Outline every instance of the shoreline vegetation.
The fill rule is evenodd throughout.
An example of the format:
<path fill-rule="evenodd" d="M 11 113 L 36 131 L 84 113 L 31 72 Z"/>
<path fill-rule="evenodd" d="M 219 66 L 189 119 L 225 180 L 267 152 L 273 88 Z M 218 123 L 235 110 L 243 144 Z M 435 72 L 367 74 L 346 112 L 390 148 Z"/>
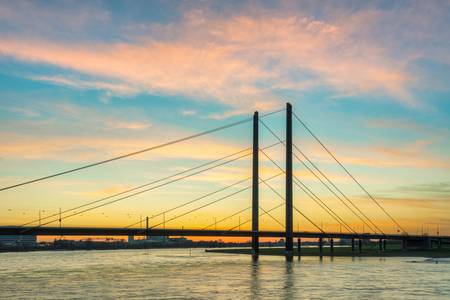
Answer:
<path fill-rule="evenodd" d="M 437 249 L 439 248 L 427 249 L 414 249 L 402 250 L 397 248 L 387 249 L 384 251 L 380 252 L 378 248 L 372 247 L 364 249 L 364 247 L 360 254 L 357 250 L 353 253 L 350 247 L 335 247 L 332 254 L 329 247 L 324 247 L 323 249 L 322 256 L 327 257 L 407 257 L 441 258 L 450 258 L 450 248 L 445 248 Z M 232 248 L 227 249 L 207 249 L 204 251 L 212 253 L 235 254 L 250 255 L 252 251 L 250 248 Z M 272 248 L 259 248 L 259 255 L 263 256 L 267 255 L 272 256 L 285 256 L 285 249 L 281 247 Z M 301 247 L 300 256 L 320 256 L 320 252 L 318 247 Z M 297 249 L 294 249 L 294 256 L 298 256 Z"/>

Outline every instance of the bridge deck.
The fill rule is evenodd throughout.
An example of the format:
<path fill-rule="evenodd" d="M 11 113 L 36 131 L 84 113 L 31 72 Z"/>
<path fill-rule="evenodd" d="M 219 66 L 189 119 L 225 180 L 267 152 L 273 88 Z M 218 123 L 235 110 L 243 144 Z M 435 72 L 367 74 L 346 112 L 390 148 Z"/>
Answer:
<path fill-rule="evenodd" d="M 56 235 L 73 236 L 142 236 L 146 235 L 153 236 L 197 236 L 220 237 L 252 237 L 252 231 L 246 230 L 211 230 L 189 229 L 148 229 L 150 230 L 135 228 L 104 228 L 82 227 L 30 227 L 8 226 L 4 226 L 0 228 L 0 235 L 27 235 L 52 236 Z M 333 233 L 309 232 L 301 231 L 292 233 L 294 237 L 309 238 L 345 238 L 380 239 L 401 240 L 405 238 L 405 235 L 395 234 L 372 234 L 366 233 L 362 234 L 342 233 Z M 286 233 L 281 231 L 259 231 L 259 237 L 275 237 L 284 238 Z M 425 237 L 436 239 L 450 239 L 450 236 L 433 236 L 407 235 L 408 239 L 421 239 Z"/>

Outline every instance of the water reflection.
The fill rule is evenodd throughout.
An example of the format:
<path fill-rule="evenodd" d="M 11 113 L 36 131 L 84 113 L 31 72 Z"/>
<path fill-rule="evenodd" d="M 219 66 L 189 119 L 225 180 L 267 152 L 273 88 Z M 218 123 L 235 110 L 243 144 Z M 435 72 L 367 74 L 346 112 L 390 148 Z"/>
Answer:
<path fill-rule="evenodd" d="M 295 299 L 294 276 L 294 263 L 289 261 L 285 261 L 285 271 L 284 278 L 283 295 L 283 299 Z"/>
<path fill-rule="evenodd" d="M 384 299 L 397 299 L 400 295 L 405 299 L 450 299 L 450 269 L 444 260 L 432 260 L 428 263 L 410 263 L 429 261 L 418 258 L 380 258 L 344 257 L 324 258 L 322 262 L 318 257 L 302 257 L 301 261 L 287 262 L 284 257 L 260 257 L 259 262 L 253 262 L 249 256 L 205 253 L 203 249 L 192 249 L 192 256 L 189 256 L 186 249 L 152 249 L 151 251 L 139 250 L 109 251 L 74 251 L 19 253 L 0 253 L 0 299 L 38 299 L 97 298 L 126 299 L 130 298 L 149 299 L 172 299 L 176 298 L 201 299 L 321 299 L 367 299 L 373 297 Z"/>
<path fill-rule="evenodd" d="M 251 265 L 251 293 L 252 299 L 257 298 L 258 298 L 258 293 L 260 290 L 260 277 L 259 279 L 260 273 L 259 275 L 260 269 L 260 265 L 258 261 L 253 261 Z"/>

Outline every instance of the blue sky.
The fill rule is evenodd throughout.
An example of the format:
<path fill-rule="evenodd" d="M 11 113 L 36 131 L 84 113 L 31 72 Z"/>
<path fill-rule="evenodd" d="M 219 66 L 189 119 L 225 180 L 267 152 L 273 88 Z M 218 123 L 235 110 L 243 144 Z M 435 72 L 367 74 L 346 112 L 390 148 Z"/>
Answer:
<path fill-rule="evenodd" d="M 447 215 L 450 204 L 449 116 L 450 76 L 450 3 L 446 1 L 343 1 L 339 2 L 325 1 L 192 1 L 0 1 L 0 182 L 3 186 L 139 149 L 245 118 L 255 110 L 270 112 L 291 102 L 297 112 L 353 172 L 408 229 L 414 232 L 423 223 L 438 222 L 450 234 L 450 220 Z M 1 224 L 18 224 L 36 217 L 39 208 L 53 213 L 61 207 L 67 208 L 149 180 L 247 147 L 250 143 L 250 123 L 166 152 L 149 153 L 140 157 L 0 194 Z M 198 180 L 181 184 L 179 188 L 157 193 L 115 205 L 82 218 L 74 218 L 67 224 L 107 224 L 123 225 L 143 214 L 153 214 L 185 199 L 225 185 L 249 174 L 249 162 L 245 161 Z M 297 124 L 295 135 L 298 144 L 390 232 L 396 230 L 329 160 Z M 184 220 L 175 226 L 209 222 L 213 216 L 219 217 L 237 209 L 232 202 L 199 214 L 197 219 Z M 336 226 L 298 191 L 298 204 L 315 219 L 335 230 Z M 298 172 L 342 214 L 351 217 L 337 202 L 298 166 Z M 283 116 L 277 114 L 266 121 L 283 136 Z M 275 140 L 263 132 L 262 143 L 269 144 Z M 238 203 L 250 204 L 248 195 L 242 195 Z M 282 148 L 272 154 L 282 163 Z M 277 225 L 268 218 L 264 226 L 275 229 Z M 273 195 L 267 194 L 267 207 L 274 203 Z M 275 170 L 264 162 L 268 176 Z M 284 214 L 281 209 L 276 215 L 282 220 Z M 351 221 L 355 227 L 361 226 L 356 219 Z M 153 197 L 165 200 L 154 204 Z M 282 192 L 282 181 L 276 183 Z"/>

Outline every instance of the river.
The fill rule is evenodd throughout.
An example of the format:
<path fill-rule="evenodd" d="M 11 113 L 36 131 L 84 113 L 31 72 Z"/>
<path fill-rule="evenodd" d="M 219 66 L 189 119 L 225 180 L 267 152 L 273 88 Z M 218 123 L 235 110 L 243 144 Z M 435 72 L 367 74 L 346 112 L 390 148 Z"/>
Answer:
<path fill-rule="evenodd" d="M 450 262 L 444 260 L 439 263 L 431 263 L 422 258 L 325 258 L 321 261 L 316 257 L 305 257 L 288 264 L 283 257 L 260 257 L 259 262 L 253 263 L 249 256 L 212 253 L 205 253 L 203 249 L 150 249 L 145 250 L 87 251 L 69 251 L 14 253 L 0 253 L 0 299 L 7 299 L 187 299 L 348 299 L 450 299 Z"/>

